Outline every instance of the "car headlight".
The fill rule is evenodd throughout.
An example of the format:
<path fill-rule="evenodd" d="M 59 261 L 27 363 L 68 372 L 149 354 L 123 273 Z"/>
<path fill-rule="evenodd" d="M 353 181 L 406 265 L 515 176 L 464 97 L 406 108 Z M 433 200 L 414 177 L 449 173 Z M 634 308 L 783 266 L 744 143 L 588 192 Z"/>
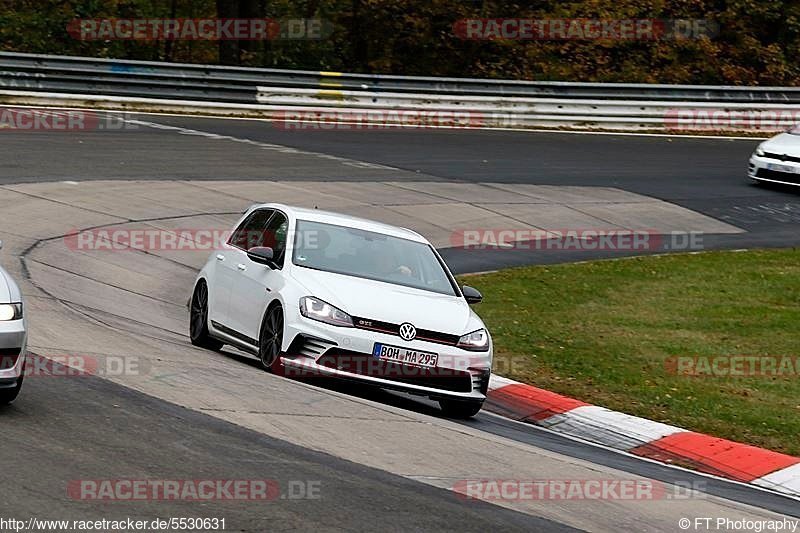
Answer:
<path fill-rule="evenodd" d="M 766 154 L 765 153 L 762 147 L 763 145 L 763 143 L 756 148 L 754 154 L 757 156 L 762 157 Z"/>
<path fill-rule="evenodd" d="M 353 327 L 353 321 L 350 315 L 320 299 L 310 296 L 300 298 L 300 312 L 302 316 L 333 325 L 347 327 Z"/>
<path fill-rule="evenodd" d="M 0 321 L 8 321 L 21 319 L 23 315 L 22 303 L 15 303 L 13 304 L 0 304 Z"/>
<path fill-rule="evenodd" d="M 485 351 L 489 345 L 489 337 L 488 332 L 484 329 L 481 329 L 465 335 L 460 338 L 457 344 L 457 347 L 467 350 L 476 351 Z"/>

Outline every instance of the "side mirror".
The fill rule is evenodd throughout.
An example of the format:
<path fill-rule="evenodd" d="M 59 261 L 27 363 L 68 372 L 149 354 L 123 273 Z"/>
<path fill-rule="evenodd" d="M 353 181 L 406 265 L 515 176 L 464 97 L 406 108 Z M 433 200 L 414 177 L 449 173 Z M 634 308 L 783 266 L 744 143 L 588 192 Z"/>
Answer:
<path fill-rule="evenodd" d="M 481 293 L 476 289 L 465 284 L 462 288 L 462 292 L 468 304 L 476 304 L 481 302 L 483 298 Z"/>
<path fill-rule="evenodd" d="M 270 268 L 274 268 L 276 266 L 274 262 L 274 252 L 272 248 L 268 247 L 253 247 L 248 250 L 247 253 L 248 258 L 253 262 L 269 266 Z"/>

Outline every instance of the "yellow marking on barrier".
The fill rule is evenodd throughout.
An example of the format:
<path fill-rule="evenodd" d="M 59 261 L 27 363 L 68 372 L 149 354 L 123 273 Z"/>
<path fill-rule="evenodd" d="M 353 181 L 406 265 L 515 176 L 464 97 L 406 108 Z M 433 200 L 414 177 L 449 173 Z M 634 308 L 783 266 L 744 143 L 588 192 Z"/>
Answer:
<path fill-rule="evenodd" d="M 325 87 L 342 87 L 342 83 L 338 82 L 320 81 L 319 85 Z"/>
<path fill-rule="evenodd" d="M 340 99 L 340 100 L 344 98 L 343 94 L 341 90 L 323 90 L 325 89 L 317 91 L 317 97 L 321 98 L 332 99 Z"/>
<path fill-rule="evenodd" d="M 343 74 L 340 72 L 325 71 L 321 71 L 320 70 L 319 75 L 323 76 L 336 77 L 341 77 Z"/>

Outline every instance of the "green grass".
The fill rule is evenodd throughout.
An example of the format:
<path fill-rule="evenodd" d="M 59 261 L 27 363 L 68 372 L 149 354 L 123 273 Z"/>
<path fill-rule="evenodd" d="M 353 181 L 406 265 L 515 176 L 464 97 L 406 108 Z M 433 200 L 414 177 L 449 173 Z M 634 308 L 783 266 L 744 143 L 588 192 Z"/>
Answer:
<path fill-rule="evenodd" d="M 669 357 L 739 355 L 800 356 L 800 250 L 783 250 L 736 252 L 713 252 L 522 268 L 468 277 L 463 280 L 483 292 L 485 301 L 476 308 L 492 332 L 495 343 L 495 370 L 499 374 L 599 405 L 690 429 L 800 456 L 800 375 L 757 377 L 681 376 L 669 371 L 665 362 Z"/>

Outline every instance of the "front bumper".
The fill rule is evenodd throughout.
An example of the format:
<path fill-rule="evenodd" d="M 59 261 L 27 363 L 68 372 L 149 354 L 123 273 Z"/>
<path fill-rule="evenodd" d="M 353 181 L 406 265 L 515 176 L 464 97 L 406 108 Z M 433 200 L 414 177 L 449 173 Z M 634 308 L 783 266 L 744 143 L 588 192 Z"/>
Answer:
<path fill-rule="evenodd" d="M 16 386 L 18 379 L 22 376 L 25 358 L 27 338 L 27 331 L 24 319 L 11 321 L 0 321 L 0 388 L 8 388 Z"/>
<path fill-rule="evenodd" d="M 748 177 L 754 181 L 798 186 L 800 183 L 800 162 L 786 161 L 753 155 L 749 160 L 748 171 Z"/>
<path fill-rule="evenodd" d="M 476 401 L 485 401 L 492 362 L 492 347 L 484 352 L 472 352 L 449 345 L 419 340 L 407 342 L 395 335 L 355 328 L 345 328 L 333 326 L 301 317 L 296 324 L 287 324 L 286 335 L 290 342 L 282 359 L 288 377 L 319 376 L 333 377 L 428 397 Z M 374 343 L 405 347 L 409 349 L 440 354 L 435 368 L 428 368 L 389 362 L 372 357 Z"/>

